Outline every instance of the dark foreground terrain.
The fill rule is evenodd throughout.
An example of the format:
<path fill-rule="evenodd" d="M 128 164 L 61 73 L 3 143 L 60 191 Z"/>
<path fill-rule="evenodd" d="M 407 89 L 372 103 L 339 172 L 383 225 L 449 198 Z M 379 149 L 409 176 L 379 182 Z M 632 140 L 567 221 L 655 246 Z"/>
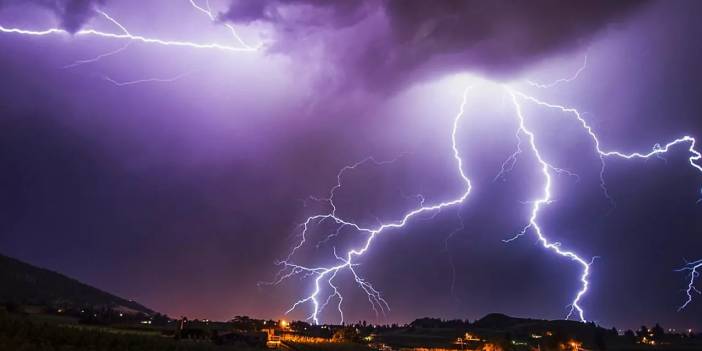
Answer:
<path fill-rule="evenodd" d="M 702 351 L 702 334 L 686 331 L 667 330 L 659 325 L 624 331 L 602 327 L 592 323 L 558 320 L 553 321 L 512 317 L 501 314 L 490 314 L 475 321 L 422 318 L 405 325 L 374 325 L 364 321 L 345 325 L 313 325 L 300 321 L 257 320 L 244 316 L 237 316 L 228 321 L 190 320 L 183 317 L 176 319 L 158 313 L 136 302 L 121 298 L 55 272 L 32 266 L 21 261 L 0 255 L 0 351 L 158 351 L 162 350 L 187 351 L 244 351 L 272 349 L 300 351 L 369 351 L 373 350 L 428 351 L 468 350 L 483 351 L 580 351 L 591 350 L 614 351 Z"/>
<path fill-rule="evenodd" d="M 306 332 L 295 328 L 302 322 L 296 322 L 284 328 L 279 328 L 274 335 L 281 335 L 281 342 L 267 348 L 298 351 L 366 351 L 376 350 L 429 351 L 469 350 L 482 351 L 534 351 L 538 350 L 579 351 L 591 350 L 614 351 L 683 351 L 702 350 L 702 337 L 659 336 L 655 344 L 644 342 L 635 335 L 599 334 L 597 327 L 581 324 L 586 328 L 578 330 L 567 323 L 565 328 L 559 325 L 564 323 L 514 318 L 501 315 L 491 315 L 471 324 L 467 333 L 465 326 L 458 326 L 457 322 L 422 319 L 405 326 L 374 327 L 361 325 L 345 326 L 326 326 L 326 329 L 337 329 L 335 333 L 326 335 L 315 332 L 316 327 L 307 326 Z M 209 327 L 191 327 L 190 331 L 205 331 L 204 335 L 178 337 L 174 332 L 177 325 L 165 326 L 122 324 L 98 325 L 82 324 L 75 318 L 44 314 L 11 313 L 0 309 L 0 350 L 37 351 L 161 351 L 243 351 L 266 350 L 266 345 L 250 345 L 243 342 L 219 343 L 214 336 L 228 330 L 241 330 L 237 322 L 218 323 L 208 322 Z M 517 330 L 538 328 L 545 332 L 524 334 Z M 501 323 L 488 325 L 481 324 L 487 319 Z M 588 338 L 587 333 L 593 333 L 594 338 Z M 249 319 L 253 324 L 259 321 Z"/>
<path fill-rule="evenodd" d="M 177 340 L 147 331 L 132 330 L 103 327 L 96 327 L 74 324 L 63 324 L 60 319 L 52 320 L 48 319 L 44 320 L 36 316 L 22 316 L 12 315 L 5 312 L 0 312 L 0 350 L 5 351 L 124 351 L 208 351 L 212 350 L 229 351 L 244 351 L 253 349 L 243 346 L 218 346 L 208 342 L 202 342 L 183 340 Z"/>

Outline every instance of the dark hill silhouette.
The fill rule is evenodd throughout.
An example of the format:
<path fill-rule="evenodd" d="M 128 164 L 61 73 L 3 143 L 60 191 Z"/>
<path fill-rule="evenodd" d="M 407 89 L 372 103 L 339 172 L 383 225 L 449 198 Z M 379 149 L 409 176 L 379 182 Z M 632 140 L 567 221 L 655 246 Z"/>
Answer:
<path fill-rule="evenodd" d="M 82 283 L 59 273 L 33 266 L 10 257 L 0 255 L 0 303 L 7 304 L 7 303 L 63 307 L 72 308 L 112 309 L 135 313 L 139 312 L 152 315 L 153 311 L 136 302 L 127 300 Z"/>
<path fill-rule="evenodd" d="M 497 313 L 491 313 L 471 324 L 473 328 L 497 331 L 505 331 L 520 334 L 531 334 L 529 333 L 543 334 L 548 331 L 556 333 L 577 336 L 582 339 L 592 338 L 597 333 L 612 333 L 612 330 L 605 329 L 593 323 L 586 323 L 570 320 L 546 320 L 526 318 L 513 317 Z"/>
<path fill-rule="evenodd" d="M 474 322 L 473 326 L 477 328 L 498 329 L 509 329 L 519 325 L 530 324 L 538 321 L 536 320 L 524 318 L 513 317 L 498 313 L 491 313 L 478 320 Z"/>
<path fill-rule="evenodd" d="M 569 320 L 548 320 L 513 317 L 498 313 L 491 313 L 479 319 L 472 323 L 467 320 L 443 320 L 436 318 L 424 318 L 418 319 L 411 323 L 407 335 L 426 334 L 428 329 L 434 335 L 452 336 L 451 340 L 461 336 L 466 331 L 482 337 L 521 341 L 534 340 L 534 336 L 557 345 L 572 339 L 581 341 L 589 347 L 599 348 L 607 340 L 614 340 L 617 336 L 616 330 L 603 328 L 593 323 L 585 323 Z M 410 344 L 401 338 L 386 338 L 389 343 L 394 341 L 405 346 Z"/>

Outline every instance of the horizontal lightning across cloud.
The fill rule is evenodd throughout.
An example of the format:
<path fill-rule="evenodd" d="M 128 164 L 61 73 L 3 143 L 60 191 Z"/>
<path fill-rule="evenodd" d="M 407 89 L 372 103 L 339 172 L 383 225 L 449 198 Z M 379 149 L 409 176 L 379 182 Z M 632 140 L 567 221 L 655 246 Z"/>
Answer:
<path fill-rule="evenodd" d="M 238 52 L 256 51 L 257 49 L 248 47 L 234 46 L 217 43 L 201 43 L 189 41 L 171 40 L 150 37 L 134 34 L 102 31 L 93 29 L 82 29 L 74 33 L 72 33 L 60 28 L 52 28 L 40 30 L 32 30 L 1 26 L 0 24 L 0 32 L 9 34 L 13 34 L 29 36 L 44 36 L 57 35 L 83 37 L 97 37 L 105 39 L 120 40 L 124 40 L 156 45 L 165 46 L 180 47 L 192 49 L 205 49 Z"/>
<path fill-rule="evenodd" d="M 133 34 L 120 22 L 103 10 L 95 9 L 94 12 L 119 29 L 119 32 L 102 31 L 93 29 L 82 29 L 72 32 L 62 28 L 51 28 L 40 30 L 25 29 L 12 27 L 7 27 L 0 24 L 0 33 L 39 37 L 55 35 L 82 37 L 95 37 L 126 42 L 116 49 L 103 53 L 91 58 L 81 59 L 62 67 L 66 69 L 71 69 L 82 65 L 94 63 L 106 58 L 122 53 L 135 43 L 139 43 L 162 46 L 169 46 L 193 49 L 204 49 L 239 52 L 252 52 L 259 51 L 263 46 L 262 42 L 255 46 L 247 44 L 238 33 L 234 26 L 225 22 L 221 22 L 229 31 L 235 41 L 236 45 L 232 45 L 217 43 L 204 43 L 188 41 L 170 40 Z M 118 87 L 122 87 L 146 83 L 167 83 L 174 82 L 193 73 L 191 72 L 184 72 L 168 77 L 152 77 L 122 81 L 118 81 L 105 74 L 100 75 L 103 79 Z M 203 7 L 196 0 L 188 0 L 191 6 L 198 11 L 206 15 L 213 23 L 218 21 L 208 0 Z"/>

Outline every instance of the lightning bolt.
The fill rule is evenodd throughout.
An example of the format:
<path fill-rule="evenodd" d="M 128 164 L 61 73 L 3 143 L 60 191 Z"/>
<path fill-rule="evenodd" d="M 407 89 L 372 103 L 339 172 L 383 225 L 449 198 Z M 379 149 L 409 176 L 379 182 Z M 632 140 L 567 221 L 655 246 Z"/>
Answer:
<path fill-rule="evenodd" d="M 81 65 L 97 62 L 104 58 L 112 56 L 120 53 L 127 49 L 133 42 L 128 40 L 126 43 L 117 49 L 99 55 L 92 58 L 86 59 L 78 60 L 72 63 L 63 67 L 64 69 L 68 69 L 77 67 Z M 120 23 L 103 11 L 99 10 L 96 10 L 98 13 L 120 29 L 124 34 L 129 35 L 129 31 Z"/>
<path fill-rule="evenodd" d="M 198 49 L 209 49 L 227 51 L 253 52 L 262 48 L 262 43 L 256 46 L 250 46 L 240 37 L 233 25 L 227 23 L 223 23 L 230 31 L 239 46 L 233 46 L 216 43 L 201 43 L 186 41 L 168 40 L 157 38 L 152 38 L 133 34 L 122 24 L 116 19 L 104 11 L 95 8 L 97 13 L 120 30 L 118 33 L 101 31 L 93 29 L 82 29 L 72 34 L 62 28 L 51 28 L 43 30 L 32 30 L 6 27 L 0 24 L 0 33 L 15 34 L 29 36 L 70 35 L 77 36 L 89 36 L 126 41 L 123 45 L 116 49 L 91 58 L 78 60 L 62 68 L 69 69 L 83 65 L 97 62 L 105 58 L 119 54 L 129 48 L 135 42 L 165 46 L 171 46 Z M 102 79 L 120 87 L 146 83 L 166 83 L 176 81 L 192 73 L 193 72 L 185 72 L 169 78 L 145 78 L 122 82 L 117 81 L 106 75 L 101 75 Z M 191 6 L 208 16 L 211 21 L 215 22 L 216 18 L 211 8 L 208 0 L 206 2 L 206 7 L 201 6 L 193 0 L 188 0 Z"/>
<path fill-rule="evenodd" d="M 545 89 L 547 88 L 551 88 L 563 83 L 568 83 L 577 80 L 580 75 L 587 67 L 588 56 L 585 54 L 582 65 L 577 69 L 573 75 L 567 78 L 563 78 L 547 83 L 540 83 L 530 80 L 526 80 L 526 83 L 534 87 Z"/>
<path fill-rule="evenodd" d="M 601 143 L 593 129 L 576 109 L 564 106 L 545 102 L 519 92 L 513 91 L 513 93 L 525 99 L 545 107 L 556 109 L 566 113 L 570 113 L 573 117 L 577 119 L 582 126 L 593 140 L 596 152 L 604 159 L 606 157 L 617 157 L 625 159 L 645 159 L 663 154 L 668 152 L 672 146 L 684 143 L 690 144 L 688 150 L 691 154 L 688 160 L 691 166 L 702 172 L 702 166 L 696 163 L 702 158 L 702 154 L 695 149 L 696 140 L 690 136 L 684 136 L 667 143 L 663 147 L 659 144 L 655 144 L 650 152 L 639 152 L 627 153 L 619 151 L 602 150 Z"/>
<path fill-rule="evenodd" d="M 82 29 L 72 34 L 65 30 L 60 28 L 52 28 L 41 30 L 31 30 L 7 27 L 0 25 L 0 32 L 4 33 L 31 36 L 41 36 L 58 35 L 82 37 L 98 37 L 106 39 L 121 40 L 126 40 L 148 44 L 173 47 L 182 47 L 194 49 L 204 49 L 236 52 L 257 51 L 255 49 L 244 47 L 227 45 L 216 43 L 201 43 L 188 41 L 170 40 L 155 38 L 132 34 L 108 32 L 91 29 Z"/>
<path fill-rule="evenodd" d="M 176 81 L 181 79 L 193 73 L 194 72 L 185 72 L 169 78 L 149 78 L 127 81 L 122 81 L 124 82 L 117 81 L 110 77 L 105 75 L 101 76 L 104 80 L 109 82 L 118 87 L 121 87 L 133 85 L 145 83 L 167 83 Z"/>
<path fill-rule="evenodd" d="M 687 288 L 685 289 L 686 299 L 683 304 L 679 307 L 678 311 L 682 311 L 684 309 L 692 302 L 694 293 L 702 295 L 702 292 L 694 285 L 696 280 L 700 275 L 700 271 L 702 271 L 702 259 L 692 262 L 688 262 L 685 266 L 675 271 L 682 272 L 689 272 L 689 278 Z"/>
<path fill-rule="evenodd" d="M 330 211 L 326 213 L 308 217 L 302 225 L 301 240 L 291 251 L 285 260 L 277 263 L 283 267 L 272 284 L 277 284 L 291 277 L 301 274 L 308 276 L 314 276 L 314 289 L 309 295 L 296 301 L 285 313 L 290 313 L 299 306 L 305 304 L 311 304 L 312 311 L 308 319 L 319 324 L 319 315 L 334 296 L 338 301 L 338 307 L 342 323 L 344 318 L 340 307 L 344 299 L 333 281 L 339 271 L 346 270 L 351 273 L 356 284 L 367 296 L 372 309 L 377 313 L 383 313 L 390 310 L 388 303 L 384 300 L 380 292 L 369 282 L 362 278 L 356 270 L 357 264 L 354 259 L 361 257 L 369 250 L 374 239 L 378 236 L 393 229 L 400 229 L 404 227 L 413 219 L 421 214 L 435 212 L 445 208 L 462 204 L 468 197 L 472 188 L 471 182 L 463 170 L 463 162 L 458 149 L 457 130 L 464 113 L 468 97 L 469 88 L 465 88 L 459 110 L 455 117 L 451 132 L 451 143 L 455 162 L 461 179 L 465 187 L 464 192 L 455 199 L 430 205 L 425 205 L 424 197 L 419 197 L 421 206 L 404 214 L 401 219 L 385 223 L 381 223 L 375 227 L 365 227 L 342 217 L 337 214 L 337 208 L 334 202 L 334 194 L 342 186 L 341 177 L 345 171 L 356 168 L 362 164 L 369 162 L 382 164 L 374 159 L 370 158 L 343 168 L 337 175 L 337 184 L 331 189 L 329 198 L 325 199 L 330 205 Z M 339 227 L 348 227 L 360 233 L 366 234 L 366 239 L 362 245 L 346 252 L 343 257 L 338 255 L 334 248 L 334 256 L 339 263 L 328 267 L 309 267 L 296 264 L 293 260 L 295 252 L 304 245 L 311 224 L 318 224 L 324 221 L 330 221 Z M 329 286 L 333 292 L 325 298 L 321 296 L 323 285 Z"/>
<path fill-rule="evenodd" d="M 451 135 L 451 142 L 458 171 L 466 186 L 466 191 L 459 197 L 453 200 L 429 206 L 424 205 L 424 197 L 421 198 L 420 207 L 409 212 L 400 220 L 388 223 L 382 223 L 374 228 L 362 226 L 338 215 L 333 195 L 342 185 L 341 178 L 344 172 L 358 167 L 368 162 L 382 163 L 370 158 L 345 167 L 337 174 L 337 183 L 330 191 L 329 198 L 317 199 L 329 203 L 331 210 L 327 213 L 311 216 L 302 225 L 301 239 L 284 261 L 279 262 L 283 267 L 278 274 L 277 284 L 288 278 L 301 274 L 305 277 L 314 276 L 314 288 L 311 294 L 296 301 L 286 313 L 289 313 L 304 304 L 310 304 L 313 309 L 308 319 L 318 324 L 320 314 L 333 298 L 337 298 L 339 311 L 342 319 L 341 305 L 343 298 L 338 288 L 334 285 L 333 280 L 341 270 L 349 270 L 360 288 L 366 293 L 373 309 L 384 313 L 389 307 L 378 291 L 358 274 L 354 260 L 369 250 L 374 238 L 389 229 L 401 229 L 414 217 L 421 213 L 432 212 L 463 203 L 471 192 L 471 183 L 463 170 L 463 161 L 457 146 L 457 128 L 465 111 L 468 89 L 466 89 L 458 113 L 454 119 Z M 532 103 L 545 108 L 555 109 L 576 119 L 590 137 L 601 163 L 600 185 L 606 197 L 610 198 L 604 178 L 605 170 L 605 159 L 611 157 L 627 159 L 658 157 L 680 144 L 689 143 L 689 164 L 702 172 L 702 166 L 696 163 L 702 156 L 695 148 L 695 139 L 689 136 L 685 136 L 662 145 L 656 143 L 650 152 L 637 152 L 629 153 L 605 150 L 593 129 L 576 109 L 560 105 L 548 103 L 513 89 L 508 86 L 503 86 L 505 92 L 509 95 L 518 123 L 518 128 L 516 133 L 517 149 L 502 165 L 496 179 L 500 178 L 513 169 L 518 156 L 525 151 L 523 144 L 528 145 L 528 149 L 535 157 L 544 180 L 541 197 L 528 202 L 532 206 L 528 222 L 516 236 L 504 241 L 509 242 L 529 233 L 533 233 L 544 248 L 557 255 L 569 259 L 578 265 L 581 270 L 579 278 L 580 286 L 570 303 L 566 319 L 576 315 L 579 320 L 585 322 L 585 312 L 581 303 L 590 286 L 591 267 L 597 256 L 587 260 L 573 250 L 565 249 L 561 243 L 552 241 L 547 237 L 539 218 L 541 210 L 553 202 L 552 189 L 553 175 L 562 174 L 578 177 L 573 173 L 553 165 L 544 158 L 538 146 L 537 135 L 529 128 L 520 101 Z M 337 225 L 337 230 L 322 242 L 327 241 L 330 237 L 339 235 L 339 228 L 350 228 L 368 236 L 362 247 L 350 250 L 342 257 L 337 255 L 334 248 L 334 254 L 339 264 L 326 267 L 309 267 L 293 263 L 294 254 L 306 243 L 306 236 L 312 225 L 318 225 L 327 220 Z M 691 278 L 688 290 L 689 300 L 682 308 L 691 300 L 692 292 L 699 292 L 694 286 L 694 279 L 699 276 L 698 269 L 702 263 L 696 261 L 697 265 L 689 265 L 681 269 L 691 271 Z M 331 293 L 324 298 L 321 291 L 325 285 L 331 287 Z M 456 232 L 452 232 L 446 239 L 447 242 Z"/>
<path fill-rule="evenodd" d="M 197 42 L 177 40 L 172 40 L 150 37 L 131 33 L 115 19 L 107 14 L 103 11 L 97 9 L 97 12 L 119 27 L 123 31 L 119 32 L 110 32 L 93 29 L 82 29 L 75 32 L 71 33 L 61 28 L 51 28 L 38 30 L 17 28 L 0 25 L 0 33 L 13 34 L 27 36 L 63 36 L 86 37 L 95 37 L 112 40 L 117 40 L 135 42 L 154 45 L 172 47 L 207 50 L 215 50 L 231 52 L 253 52 L 258 50 L 261 46 L 253 47 L 247 45 L 236 35 L 242 44 L 237 46 L 215 43 Z M 198 9 L 202 8 L 191 2 Z M 232 27 L 228 23 L 227 26 Z"/>
<path fill-rule="evenodd" d="M 252 46 L 246 43 L 241 37 L 238 33 L 234 26 L 230 24 L 225 22 L 221 22 L 230 32 L 233 37 L 238 43 L 242 47 L 252 51 L 255 51 L 259 49 L 263 46 L 263 42 L 255 46 Z M 213 22 L 218 22 L 218 21 L 210 5 L 209 0 L 205 0 L 205 5 L 204 7 L 200 5 L 194 0 L 189 0 L 189 2 L 195 9 L 204 14 Z"/>
<path fill-rule="evenodd" d="M 494 178 L 494 181 L 501 180 L 505 180 L 506 174 L 511 172 L 516 165 L 519 155 L 524 151 L 521 149 L 522 141 L 520 135 L 522 131 L 518 129 L 516 134 L 517 146 L 516 151 L 509 156 L 502 164 L 500 170 Z M 580 74 L 587 68 L 588 56 L 585 54 L 582 65 L 569 77 L 557 79 L 557 80 L 547 83 L 540 83 L 530 80 L 526 80 L 526 83 L 534 87 L 545 89 L 554 87 L 560 84 L 572 82 L 579 78 Z M 574 177 L 578 182 L 580 177 L 576 174 L 565 169 L 559 168 L 552 168 L 552 170 L 565 175 Z M 603 185 L 603 189 L 607 198 L 611 199 Z M 604 181 L 602 178 L 602 182 L 604 185 Z"/>
<path fill-rule="evenodd" d="M 508 88 L 506 88 L 514 105 L 519 124 L 518 131 L 527 136 L 529 145 L 533 153 L 541 167 L 541 171 L 544 178 L 544 184 L 542 197 L 532 202 L 532 209 L 528 224 L 522 230 L 519 234 L 519 236 L 523 235 L 530 230 L 536 235 L 543 247 L 559 255 L 570 259 L 580 265 L 582 269 L 580 280 L 582 284 L 580 289 L 573 300 L 570 305 L 570 311 L 566 317 L 568 320 L 574 312 L 577 312 L 578 316 L 581 321 L 585 322 L 584 311 L 579 303 L 588 290 L 589 286 L 588 278 L 590 274 L 590 268 L 592 261 L 588 262 L 572 251 L 561 249 L 561 244 L 557 242 L 552 242 L 548 240 L 544 233 L 542 228 L 538 222 L 538 216 L 541 209 L 552 201 L 551 189 L 552 179 L 551 171 L 560 169 L 553 166 L 546 161 L 541 154 L 537 146 L 535 134 L 527 128 L 522 108 L 517 99 L 518 93 Z"/>
<path fill-rule="evenodd" d="M 602 148 L 600 141 L 593 129 L 576 109 L 556 104 L 548 103 L 522 93 L 512 90 L 512 94 L 514 101 L 518 97 L 547 108 L 556 109 L 560 111 L 571 115 L 578 121 L 593 141 L 594 148 L 600 158 L 601 164 L 600 179 L 602 188 L 606 196 L 610 199 L 604 179 L 605 165 L 605 158 L 612 157 L 628 160 L 635 159 L 647 159 L 653 157 L 659 157 L 668 152 L 675 146 L 682 144 L 687 144 L 689 153 L 688 164 L 702 173 L 702 166 L 698 163 L 702 158 L 702 154 L 696 148 L 696 139 L 686 135 L 671 141 L 663 145 L 656 143 L 650 152 L 634 152 L 628 153 L 615 150 L 606 150 Z M 680 310 L 684 309 L 692 300 L 692 292 L 700 293 L 694 286 L 694 281 L 700 275 L 698 270 L 702 265 L 702 261 L 697 261 L 683 267 L 678 271 L 690 271 L 690 280 L 686 291 L 688 298 L 680 308 Z M 584 282 L 583 287 L 582 294 L 579 293 L 577 300 L 587 289 L 587 285 L 585 281 L 587 277 L 586 270 L 581 278 Z M 506 241 L 513 240 L 524 234 L 524 230 L 513 238 Z M 582 320 L 582 314 L 580 309 L 576 307 L 581 316 Z"/>

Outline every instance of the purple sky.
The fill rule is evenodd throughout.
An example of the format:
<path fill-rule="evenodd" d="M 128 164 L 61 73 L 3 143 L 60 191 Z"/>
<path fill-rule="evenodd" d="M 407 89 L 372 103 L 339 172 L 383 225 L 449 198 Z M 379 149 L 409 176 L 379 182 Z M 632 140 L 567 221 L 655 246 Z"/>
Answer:
<path fill-rule="evenodd" d="M 93 11 L 100 7 L 137 35 L 237 46 L 223 23 L 232 23 L 246 42 L 266 44 L 259 52 L 228 52 L 133 43 L 121 53 L 69 69 L 66 65 L 123 47 L 125 41 L 62 35 L 36 37 L 0 33 L 0 247 L 0 252 L 71 276 L 174 316 L 226 319 L 239 314 L 278 319 L 298 298 L 310 292 L 311 280 L 292 279 L 276 287 L 256 285 L 276 275 L 275 261 L 284 257 L 296 242 L 296 225 L 319 209 L 303 199 L 326 195 L 341 168 L 371 155 L 384 160 L 404 155 L 394 164 L 348 172 L 338 203 L 344 215 L 367 224 L 396 219 L 417 204 L 406 196 L 421 193 L 431 202 L 449 199 L 463 191 L 451 153 L 450 130 L 469 74 L 499 81 L 545 100 L 578 108 L 597 132 L 604 147 L 628 152 L 643 151 L 686 134 L 702 139 L 701 99 L 702 25 L 695 16 L 702 8 L 696 1 L 622 2 L 579 2 L 565 9 L 552 1 L 527 2 L 385 1 L 331 2 L 312 0 L 211 2 L 221 14 L 215 25 L 186 1 L 0 1 L 0 26 L 40 30 L 57 26 L 74 32 L 80 28 L 120 31 Z M 504 180 L 493 182 L 502 162 L 515 150 L 515 117 L 509 103 L 489 89 L 477 91 L 458 131 L 460 148 L 475 190 L 463 206 L 412 221 L 405 229 L 383 233 L 357 269 L 383 293 L 392 310 L 383 321 L 407 321 L 424 316 L 474 319 L 490 312 L 555 319 L 564 317 L 578 283 L 578 266 L 541 248 L 530 235 L 508 244 L 501 242 L 521 229 L 528 219 L 528 201 L 539 195 L 542 182 L 533 156 L 525 153 Z M 678 313 L 687 277 L 673 269 L 702 256 L 702 205 L 698 205 L 702 175 L 685 162 L 689 153 L 681 144 L 662 159 L 639 161 L 608 160 L 606 177 L 614 208 L 599 189 L 599 161 L 586 134 L 566 115 L 525 104 L 525 111 L 549 161 L 580 174 L 580 182 L 565 176 L 554 177 L 554 203 L 544 210 L 541 221 L 550 238 L 588 258 L 598 256 L 592 267 L 591 289 L 582 302 L 588 318 L 606 326 L 631 327 L 659 322 L 665 327 L 701 329 L 702 298 Z M 347 320 L 376 320 L 367 300 L 347 277 L 340 277 Z M 588 65 L 577 80 L 548 89 L 531 88 L 524 80 L 550 81 L 574 74 L 587 54 Z M 301 251 L 305 263 L 330 263 L 331 247 Z M 103 77 L 120 82 L 181 77 L 175 81 L 116 86 Z M 450 239 L 447 252 L 444 239 L 459 226 L 458 212 L 466 225 Z M 304 306 L 287 318 L 304 318 L 310 311 Z M 332 307 L 321 317 L 331 322 L 339 320 Z M 354 243 L 352 232 L 337 245 Z M 451 258 L 456 266 L 452 292 Z"/>

